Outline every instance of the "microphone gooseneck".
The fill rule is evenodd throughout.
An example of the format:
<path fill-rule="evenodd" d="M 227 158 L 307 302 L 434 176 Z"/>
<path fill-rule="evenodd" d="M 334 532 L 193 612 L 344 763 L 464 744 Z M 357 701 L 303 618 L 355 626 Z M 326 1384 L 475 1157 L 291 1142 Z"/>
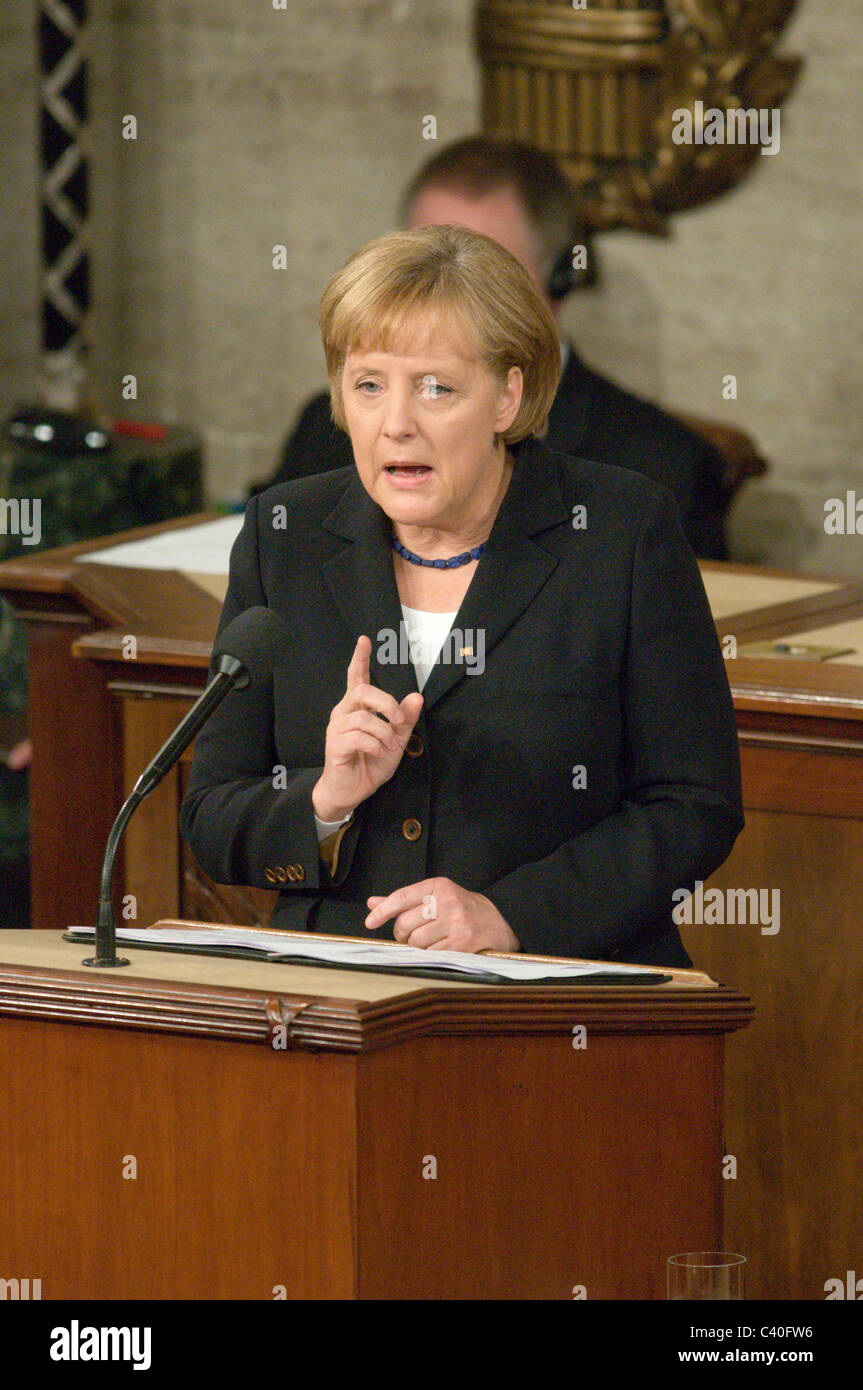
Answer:
<path fill-rule="evenodd" d="M 113 904 L 113 882 L 116 853 L 127 824 L 140 803 L 163 779 L 227 695 L 234 689 L 241 690 L 266 680 L 285 653 L 287 633 L 283 623 L 271 610 L 259 607 L 244 611 L 225 628 L 214 645 L 215 674 L 201 695 L 138 779 L 116 818 L 108 838 L 102 865 L 96 929 L 95 955 L 82 961 L 85 966 L 106 968 L 128 965 L 128 958 L 117 956 Z"/>

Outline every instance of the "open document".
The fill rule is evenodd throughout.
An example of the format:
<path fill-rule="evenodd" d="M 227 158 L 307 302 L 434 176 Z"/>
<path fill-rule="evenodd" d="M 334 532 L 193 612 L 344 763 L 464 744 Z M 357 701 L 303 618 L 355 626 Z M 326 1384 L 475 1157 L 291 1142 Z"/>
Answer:
<path fill-rule="evenodd" d="M 400 943 L 336 937 L 268 929 L 170 922 L 158 923 L 149 928 L 119 928 L 116 933 L 117 944 L 183 952 L 239 956 L 287 963 L 475 981 L 483 983 L 648 984 L 668 982 L 673 976 L 636 965 L 475 954 L 443 950 L 421 949 Z M 93 927 L 75 927 L 68 935 L 78 941 L 90 941 L 94 935 Z"/>

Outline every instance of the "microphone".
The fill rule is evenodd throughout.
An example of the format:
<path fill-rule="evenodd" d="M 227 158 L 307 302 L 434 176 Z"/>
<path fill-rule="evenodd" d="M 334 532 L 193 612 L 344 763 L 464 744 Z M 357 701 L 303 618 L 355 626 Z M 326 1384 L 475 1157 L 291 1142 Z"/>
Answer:
<path fill-rule="evenodd" d="M 128 959 L 116 956 L 116 939 L 113 912 L 113 877 L 116 852 L 125 827 L 138 805 L 162 780 L 229 692 L 264 683 L 287 653 L 289 634 L 284 623 L 273 611 L 264 607 L 255 607 L 244 611 L 225 627 L 214 644 L 213 651 L 216 673 L 195 703 L 140 776 L 116 818 L 107 841 L 101 874 L 96 934 L 96 955 L 83 961 L 84 966 L 113 967 L 129 964 Z"/>

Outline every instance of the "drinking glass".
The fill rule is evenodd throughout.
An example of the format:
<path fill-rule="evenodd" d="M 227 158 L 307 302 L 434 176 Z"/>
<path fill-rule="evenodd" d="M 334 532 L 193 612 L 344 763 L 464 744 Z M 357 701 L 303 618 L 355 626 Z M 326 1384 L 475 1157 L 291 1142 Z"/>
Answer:
<path fill-rule="evenodd" d="M 744 1296 L 744 1282 L 743 1273 L 746 1257 L 735 1253 L 702 1251 L 677 1254 L 667 1260 L 667 1299 L 672 1300 L 742 1300 Z"/>

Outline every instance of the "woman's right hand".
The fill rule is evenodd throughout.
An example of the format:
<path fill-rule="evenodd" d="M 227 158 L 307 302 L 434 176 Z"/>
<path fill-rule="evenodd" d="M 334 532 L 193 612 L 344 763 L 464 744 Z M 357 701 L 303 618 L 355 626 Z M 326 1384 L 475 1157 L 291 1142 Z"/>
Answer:
<path fill-rule="evenodd" d="M 419 692 L 410 693 L 400 703 L 391 695 L 370 684 L 371 639 L 362 634 L 358 639 L 348 668 L 346 694 L 332 711 L 327 729 L 324 769 L 312 792 L 313 807 L 318 818 L 325 821 L 335 821 L 343 818 L 393 776 L 422 709 L 423 697 Z"/>

